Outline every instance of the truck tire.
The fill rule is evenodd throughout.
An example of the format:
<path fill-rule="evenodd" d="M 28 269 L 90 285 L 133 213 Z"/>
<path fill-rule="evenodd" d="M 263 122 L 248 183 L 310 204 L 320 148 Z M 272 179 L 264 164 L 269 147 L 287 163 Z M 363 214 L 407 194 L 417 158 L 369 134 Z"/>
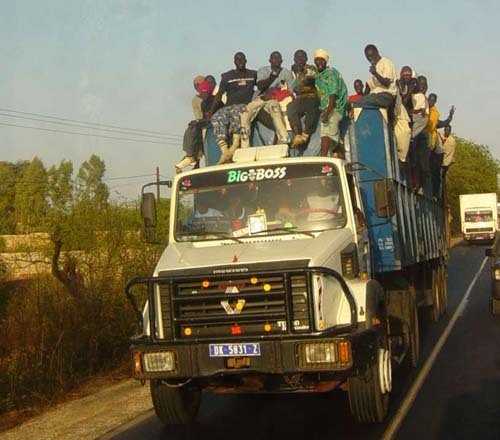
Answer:
<path fill-rule="evenodd" d="M 440 314 L 442 317 L 445 313 L 446 315 L 448 301 L 447 278 L 447 270 L 445 264 L 441 263 L 439 267 L 440 273 Z"/>
<path fill-rule="evenodd" d="M 201 390 L 193 389 L 185 386 L 177 387 L 171 387 L 159 381 L 151 381 L 150 387 L 153 405 L 157 417 L 166 425 L 184 425 L 192 423 L 195 418 L 201 402 Z"/>
<path fill-rule="evenodd" d="M 410 293 L 410 311 L 409 332 L 404 334 L 405 342 L 408 347 L 408 360 L 407 365 L 412 368 L 416 368 L 418 366 L 420 354 L 419 320 L 418 315 L 418 310 L 417 303 L 414 291 Z"/>
<path fill-rule="evenodd" d="M 348 393 L 351 413 L 356 422 L 361 423 L 373 423 L 382 422 L 387 415 L 389 403 L 389 393 L 391 388 L 392 376 L 390 351 L 388 350 L 387 339 L 386 337 L 383 343 L 379 344 L 379 349 L 374 363 L 368 367 L 364 373 L 348 378 Z"/>
<path fill-rule="evenodd" d="M 440 304 L 441 280 L 439 267 L 433 267 L 431 277 L 432 275 L 432 295 L 433 303 L 430 309 L 430 317 L 432 322 L 438 322 L 440 317 Z"/>
<path fill-rule="evenodd" d="M 495 298 L 492 298 L 492 311 L 493 315 L 500 315 L 500 300 Z"/>

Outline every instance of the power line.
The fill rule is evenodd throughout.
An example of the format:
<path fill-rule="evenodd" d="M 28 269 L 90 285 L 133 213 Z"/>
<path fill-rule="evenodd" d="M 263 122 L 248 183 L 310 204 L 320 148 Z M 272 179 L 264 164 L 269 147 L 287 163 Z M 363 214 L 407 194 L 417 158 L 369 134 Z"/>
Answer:
<path fill-rule="evenodd" d="M 132 131 L 154 134 L 165 136 L 171 136 L 175 137 L 182 138 L 182 135 L 178 134 L 169 133 L 149 130 L 130 128 L 113 125 L 81 121 L 68 118 L 65 118 L 47 115 L 36 113 L 20 111 L 10 109 L 0 108 L 0 111 L 25 115 L 36 116 L 44 118 L 53 119 L 62 121 L 75 122 L 80 124 L 91 125 L 98 127 L 106 127 L 116 129 Z"/>
<path fill-rule="evenodd" d="M 180 146 L 169 143 L 174 141 L 164 142 L 156 141 L 144 139 L 135 139 L 118 137 L 108 136 L 96 134 L 92 134 L 77 132 L 73 132 L 69 131 L 52 129 L 37 127 L 27 126 L 0 122 L 0 125 L 22 128 L 44 131 L 51 132 L 68 134 L 85 136 L 90 137 L 96 137 L 115 140 L 131 141 L 134 142 L 159 144 L 174 147 Z"/>
<path fill-rule="evenodd" d="M 17 115 L 12 115 L 4 113 L 0 113 L 0 116 L 23 119 L 28 120 L 61 125 L 81 128 L 84 129 L 100 130 L 110 132 L 120 133 L 134 135 L 139 136 L 150 137 L 167 140 L 178 141 L 179 139 L 171 137 L 171 138 L 160 136 L 153 134 L 145 134 L 128 130 L 129 129 L 121 130 L 106 128 L 87 126 L 70 123 L 45 120 L 46 119 L 34 118 Z M 172 136 L 171 134 L 167 136 Z"/>
<path fill-rule="evenodd" d="M 132 176 L 116 177 L 109 178 L 105 178 L 101 179 L 104 181 L 119 180 L 125 180 L 129 179 L 146 177 L 155 176 L 154 172 L 149 174 L 139 175 Z"/>

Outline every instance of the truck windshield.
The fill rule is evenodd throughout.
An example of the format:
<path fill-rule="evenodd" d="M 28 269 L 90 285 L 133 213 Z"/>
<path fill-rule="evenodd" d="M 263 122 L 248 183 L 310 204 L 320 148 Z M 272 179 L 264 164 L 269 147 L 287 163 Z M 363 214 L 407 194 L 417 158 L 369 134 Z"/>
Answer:
<path fill-rule="evenodd" d="M 493 214 L 491 210 L 484 210 L 482 211 L 470 211 L 465 213 L 465 222 L 489 222 L 494 220 L 493 218 Z"/>
<path fill-rule="evenodd" d="M 325 163 L 313 164 L 290 164 L 286 166 L 252 167 L 239 166 L 227 171 L 208 171 L 202 174 L 193 174 L 180 181 L 177 188 L 176 218 L 174 235 L 177 241 L 219 240 L 224 238 L 271 235 L 319 231 L 344 227 L 346 223 L 344 199 L 338 171 L 334 165 Z"/>

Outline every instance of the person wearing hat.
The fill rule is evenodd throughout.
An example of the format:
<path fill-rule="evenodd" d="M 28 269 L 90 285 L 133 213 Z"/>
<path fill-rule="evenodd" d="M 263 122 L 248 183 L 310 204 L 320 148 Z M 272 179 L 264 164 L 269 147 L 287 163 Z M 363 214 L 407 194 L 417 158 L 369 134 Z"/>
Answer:
<path fill-rule="evenodd" d="M 346 113 L 346 108 L 348 100 L 348 90 L 342 75 L 338 70 L 327 65 L 330 59 L 329 53 L 323 49 L 317 49 L 314 53 L 314 62 L 318 71 L 315 80 L 315 85 L 318 91 L 320 102 L 319 108 L 321 113 L 320 118 L 321 156 L 327 157 L 330 152 L 334 153 L 336 157 L 345 158 L 341 146 L 339 125 Z"/>
<path fill-rule="evenodd" d="M 201 118 L 192 120 L 185 131 L 183 141 L 183 148 L 185 155 L 182 160 L 178 162 L 175 166 L 178 171 L 189 166 L 199 167 L 199 160 L 203 153 L 203 131 L 210 123 L 209 112 L 213 105 L 215 100 L 213 93 L 214 87 L 212 82 L 205 80 L 198 84 L 197 88 L 201 102 L 200 103 Z M 216 107 L 217 109 L 223 106 L 220 102 Z"/>

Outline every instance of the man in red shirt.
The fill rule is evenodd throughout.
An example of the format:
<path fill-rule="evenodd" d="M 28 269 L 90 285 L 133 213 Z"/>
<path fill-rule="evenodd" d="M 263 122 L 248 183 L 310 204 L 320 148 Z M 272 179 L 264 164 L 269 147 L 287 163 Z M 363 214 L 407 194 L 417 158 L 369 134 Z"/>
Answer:
<path fill-rule="evenodd" d="M 363 93 L 363 84 L 362 80 L 358 79 L 357 78 L 354 82 L 354 89 L 356 93 L 348 97 L 348 102 L 351 103 L 356 101 L 362 97 L 364 96 Z"/>

